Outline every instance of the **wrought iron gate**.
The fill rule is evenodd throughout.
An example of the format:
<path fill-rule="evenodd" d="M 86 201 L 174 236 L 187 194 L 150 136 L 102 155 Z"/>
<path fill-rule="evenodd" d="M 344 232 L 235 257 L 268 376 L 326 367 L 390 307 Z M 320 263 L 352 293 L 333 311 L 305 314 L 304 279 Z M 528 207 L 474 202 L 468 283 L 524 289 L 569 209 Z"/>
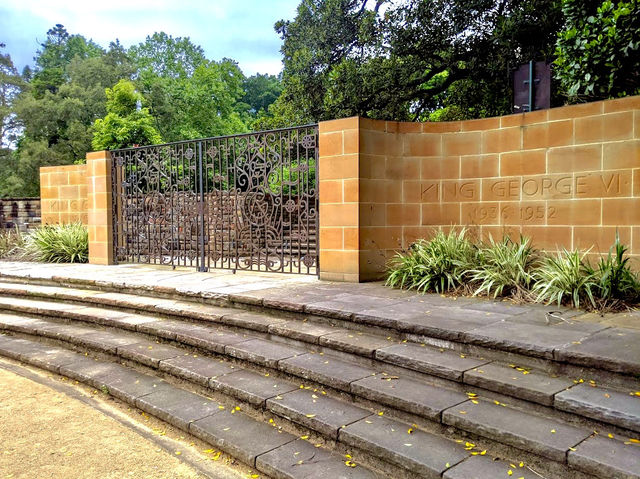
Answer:
<path fill-rule="evenodd" d="M 151 263 L 178 266 L 195 266 L 201 271 L 217 268 L 311 274 L 318 273 L 318 198 L 317 191 L 318 133 L 317 124 L 302 127 L 117 150 L 112 151 L 112 176 L 114 232 L 114 256 L 117 262 Z"/>

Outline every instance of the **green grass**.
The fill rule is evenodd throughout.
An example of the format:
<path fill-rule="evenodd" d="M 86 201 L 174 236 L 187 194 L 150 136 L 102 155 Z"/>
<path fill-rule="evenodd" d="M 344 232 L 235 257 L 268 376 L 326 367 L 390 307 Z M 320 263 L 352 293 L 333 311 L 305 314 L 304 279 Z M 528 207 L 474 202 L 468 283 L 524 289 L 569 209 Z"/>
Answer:
<path fill-rule="evenodd" d="M 390 271 L 386 284 L 393 287 L 412 289 L 423 292 L 432 291 L 443 293 L 454 289 L 461 285 L 464 281 L 465 272 L 475 264 L 477 255 L 477 249 L 467 238 L 467 230 L 463 228 L 458 232 L 452 230 L 448 234 L 439 229 L 431 240 L 420 240 L 411 246 L 408 251 L 399 253 L 390 261 Z"/>
<path fill-rule="evenodd" d="M 12 256 L 23 248 L 25 243 L 25 237 L 19 229 L 13 229 L 0 231 L 0 259 Z"/>
<path fill-rule="evenodd" d="M 26 256 L 42 262 L 63 263 L 86 263 L 88 260 L 88 237 L 87 228 L 80 223 L 72 223 L 61 225 L 46 225 L 37 229 L 27 237 L 24 249 Z"/>
<path fill-rule="evenodd" d="M 477 267 L 468 271 L 470 281 L 475 284 L 474 295 L 486 295 L 495 297 L 511 295 L 521 297 L 526 294 L 532 284 L 532 272 L 539 262 L 538 252 L 532 248 L 530 239 L 523 237 L 516 243 L 506 235 L 501 241 L 495 241 L 492 237 L 487 244 L 480 247 L 478 257 L 479 263 Z"/>

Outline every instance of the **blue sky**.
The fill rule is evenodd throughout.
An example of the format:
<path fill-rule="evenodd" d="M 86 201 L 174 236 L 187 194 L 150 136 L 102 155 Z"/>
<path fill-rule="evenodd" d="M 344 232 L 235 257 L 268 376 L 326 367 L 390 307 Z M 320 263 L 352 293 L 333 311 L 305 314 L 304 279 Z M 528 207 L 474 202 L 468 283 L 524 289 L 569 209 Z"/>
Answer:
<path fill-rule="evenodd" d="M 225 56 L 237 60 L 246 76 L 256 73 L 277 73 L 282 69 L 280 52 L 281 40 L 272 27 L 278 19 L 293 19 L 300 0 L 109 0 L 102 2 L 91 0 L 3 0 L 0 4 L 0 43 L 6 43 L 5 53 L 9 53 L 20 72 L 26 64 L 33 65 L 33 57 L 40 44 L 46 37 L 46 31 L 57 23 L 63 24 L 70 33 L 83 35 L 106 47 L 109 42 L 118 38 L 125 47 L 144 41 L 145 37 L 156 31 L 163 31 L 175 37 L 190 37 L 193 43 L 201 45 L 208 59 L 217 60 Z"/>

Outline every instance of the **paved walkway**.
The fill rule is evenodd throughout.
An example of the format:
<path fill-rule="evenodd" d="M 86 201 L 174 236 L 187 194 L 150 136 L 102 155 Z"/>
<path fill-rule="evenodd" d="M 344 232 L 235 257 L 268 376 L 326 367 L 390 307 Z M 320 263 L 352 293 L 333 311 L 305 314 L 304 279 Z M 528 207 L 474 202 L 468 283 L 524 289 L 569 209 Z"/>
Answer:
<path fill-rule="evenodd" d="M 106 403 L 100 399 L 101 393 L 90 395 L 69 381 L 65 383 L 4 360 L 0 360 L 0 479 L 63 478 L 69 479 L 96 478 L 219 479 L 238 479 L 251 476 L 249 470 L 243 466 L 228 466 L 226 457 L 214 463 L 208 454 L 198 452 L 194 446 L 180 439 L 180 434 L 151 418 L 130 419 L 134 414 L 124 412 L 124 407 Z"/>
<path fill-rule="evenodd" d="M 517 305 L 512 302 L 463 297 L 456 298 L 389 289 L 378 283 L 353 284 L 321 281 L 312 276 L 277 274 L 218 270 L 210 273 L 199 273 L 190 268 L 175 269 L 145 265 L 98 266 L 94 265 L 63 265 L 11 262 L 0 262 L 0 276 L 29 278 L 77 280 L 99 284 L 200 297 L 253 304 L 395 329 L 407 334 L 476 344 L 549 359 L 574 362 L 595 368 L 611 363 L 610 370 L 640 375 L 640 312 L 619 313 L 602 316 L 561 307 L 538 305 Z"/>

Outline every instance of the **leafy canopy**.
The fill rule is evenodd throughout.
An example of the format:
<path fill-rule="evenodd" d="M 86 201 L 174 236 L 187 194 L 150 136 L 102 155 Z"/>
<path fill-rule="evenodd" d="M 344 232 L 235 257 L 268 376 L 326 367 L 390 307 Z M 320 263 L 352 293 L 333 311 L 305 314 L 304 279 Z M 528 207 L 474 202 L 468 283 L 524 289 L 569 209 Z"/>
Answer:
<path fill-rule="evenodd" d="M 593 100 L 640 94 L 640 11 L 637 0 L 615 2 L 598 0 L 562 0 L 562 8 L 565 18 L 565 25 L 558 38 L 555 63 L 557 75 L 566 94 L 572 101 L 588 99 Z"/>
<path fill-rule="evenodd" d="M 505 0 L 498 2 L 490 0 L 445 0 L 396 2 L 389 0 L 301 0 L 294 21 L 279 21 L 275 28 L 283 39 L 284 83 L 283 102 L 289 105 L 284 111 L 300 113 L 309 120 L 323 120 L 354 115 L 383 119 L 408 120 L 426 119 L 429 113 L 442 108 L 457 110 L 460 117 L 480 117 L 511 112 L 510 70 L 531 59 L 544 60 L 551 57 L 561 20 L 559 0 Z"/>
<path fill-rule="evenodd" d="M 110 150 L 119 148 L 161 143 L 162 139 L 153 124 L 153 120 L 148 109 L 142 107 L 143 96 L 135 90 L 135 86 L 131 81 L 121 80 L 112 88 L 106 88 L 106 94 L 107 100 L 106 104 L 107 114 L 104 119 L 96 119 L 92 145 L 95 150 Z"/>
<path fill-rule="evenodd" d="M 207 60 L 201 47 L 192 43 L 189 38 L 173 37 L 160 31 L 146 38 L 145 42 L 131 48 L 129 52 L 138 69 L 136 83 L 140 91 L 149 100 L 149 110 L 160 133 L 168 142 L 192 138 L 216 136 L 247 131 L 249 118 L 247 105 L 241 101 L 244 95 L 243 85 L 245 78 L 236 62 L 230 59 L 224 59 L 218 62 Z"/>
<path fill-rule="evenodd" d="M 0 191 L 7 196 L 39 196 L 39 168 L 43 166 L 71 164 L 78 161 L 84 161 L 86 153 L 92 149 L 93 123 L 106 114 L 105 101 L 105 88 L 110 87 L 122 78 L 130 78 L 134 70 L 123 47 L 117 42 L 110 44 L 109 49 L 98 54 L 94 47 L 80 48 L 78 53 L 77 45 L 93 45 L 91 41 L 67 33 L 62 26 L 57 26 L 55 37 L 51 33 L 36 57 L 36 68 L 32 76 L 30 72 L 23 76 L 21 90 L 12 100 L 11 109 L 16 125 L 14 132 L 16 137 L 9 155 L 0 159 Z M 42 89 L 43 73 L 53 69 L 61 72 L 58 83 Z"/>
<path fill-rule="evenodd" d="M 9 54 L 0 53 L 0 150 L 5 149 L 16 140 L 17 131 L 20 122 L 13 111 L 13 103 L 15 99 L 24 87 L 25 83 L 15 67 Z M 0 43 L 0 49 L 5 48 L 4 44 Z"/>
<path fill-rule="evenodd" d="M 100 145 L 119 146 L 126 143 L 145 143 L 159 137 L 147 134 L 146 141 L 127 133 L 140 127 L 139 132 L 149 131 L 150 126 L 168 141 L 246 132 L 262 110 L 267 110 L 280 92 L 280 79 L 262 74 L 246 79 L 235 61 L 228 59 L 213 61 L 206 59 L 202 48 L 186 38 L 175 38 L 162 32 L 153 33 L 143 42 L 126 50 L 116 39 L 106 50 L 80 35 L 71 34 L 61 25 L 56 25 L 47 32 L 47 37 L 36 54 L 34 70 L 27 66 L 20 77 L 9 56 L 0 53 L 0 123 L 2 138 L 0 149 L 0 191 L 3 196 L 39 196 L 39 170 L 41 166 L 70 164 L 84 161 L 85 154 L 93 148 L 95 120 L 108 121 L 111 137 L 102 130 Z M 121 80 L 131 80 L 152 119 L 132 117 L 139 126 L 128 123 L 132 118 L 121 111 L 107 118 L 106 89 L 114 87 Z M 121 105 L 126 112 L 131 106 Z"/>

